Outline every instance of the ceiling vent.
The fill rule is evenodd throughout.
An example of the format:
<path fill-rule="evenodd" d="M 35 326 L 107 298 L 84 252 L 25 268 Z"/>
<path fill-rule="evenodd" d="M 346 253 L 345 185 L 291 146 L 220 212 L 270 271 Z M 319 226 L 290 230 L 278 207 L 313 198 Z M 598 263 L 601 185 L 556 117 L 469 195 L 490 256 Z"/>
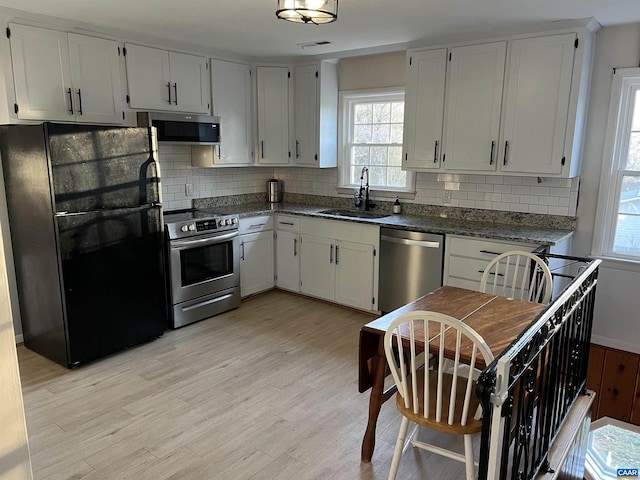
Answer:
<path fill-rule="evenodd" d="M 313 42 L 297 44 L 299 46 L 304 49 L 308 48 L 312 48 L 331 44 L 333 42 L 327 41 L 316 41 L 318 42 Z"/>

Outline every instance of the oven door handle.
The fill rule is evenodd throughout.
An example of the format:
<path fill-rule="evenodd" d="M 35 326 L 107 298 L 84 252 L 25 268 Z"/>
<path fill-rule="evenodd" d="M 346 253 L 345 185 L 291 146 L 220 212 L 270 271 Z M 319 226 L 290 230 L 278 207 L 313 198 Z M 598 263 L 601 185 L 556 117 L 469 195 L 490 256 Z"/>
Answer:
<path fill-rule="evenodd" d="M 239 232 L 235 231 L 234 232 L 215 236 L 197 240 L 175 240 L 171 241 L 171 249 L 182 249 L 200 246 L 216 244 L 221 243 L 239 236 Z"/>

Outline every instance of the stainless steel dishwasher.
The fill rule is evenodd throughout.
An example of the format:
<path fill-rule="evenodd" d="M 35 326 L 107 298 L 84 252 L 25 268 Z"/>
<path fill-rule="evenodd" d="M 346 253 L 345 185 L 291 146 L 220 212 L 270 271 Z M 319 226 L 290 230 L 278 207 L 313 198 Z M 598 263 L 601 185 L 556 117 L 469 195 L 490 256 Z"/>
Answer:
<path fill-rule="evenodd" d="M 425 294 L 442 286 L 443 259 L 444 247 L 444 235 L 409 231 L 386 228 L 380 228 L 380 236 L 379 309 L 385 313 L 389 312 L 414 300 Z"/>

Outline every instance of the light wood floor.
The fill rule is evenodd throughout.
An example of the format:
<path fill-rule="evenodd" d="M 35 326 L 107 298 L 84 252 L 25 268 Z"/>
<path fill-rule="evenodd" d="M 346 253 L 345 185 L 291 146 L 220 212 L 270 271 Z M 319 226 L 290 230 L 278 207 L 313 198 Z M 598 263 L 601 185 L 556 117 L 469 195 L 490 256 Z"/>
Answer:
<path fill-rule="evenodd" d="M 360 445 L 367 419 L 368 393 L 357 393 L 357 353 L 359 328 L 373 317 L 277 290 L 244 301 L 241 308 L 174 331 L 168 331 L 159 339 L 70 371 L 20 346 L 18 351 L 35 479 L 112 479 L 161 480 L 165 479 L 284 480 L 386 479 L 400 420 L 393 401 L 384 405 L 378 425 L 376 450 L 371 464 L 360 463 Z M 464 479 L 463 464 L 424 452 L 410 451 L 402 458 L 398 479 Z M 441 439 L 450 444 L 459 439 Z"/>

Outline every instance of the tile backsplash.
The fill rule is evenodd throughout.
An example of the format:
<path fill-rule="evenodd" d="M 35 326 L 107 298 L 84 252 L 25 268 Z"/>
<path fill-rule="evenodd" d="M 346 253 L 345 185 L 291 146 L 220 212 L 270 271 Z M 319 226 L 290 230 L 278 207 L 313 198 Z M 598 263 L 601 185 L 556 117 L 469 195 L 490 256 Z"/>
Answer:
<path fill-rule="evenodd" d="M 576 216 L 579 190 L 579 178 L 567 179 L 439 173 L 421 173 L 417 173 L 415 201 L 402 200 L 408 203 L 516 212 L 572 216 Z M 337 193 L 335 187 L 337 183 L 337 169 L 319 169 L 284 167 L 197 168 L 191 166 L 191 149 L 187 146 L 160 145 L 159 150 L 164 208 L 168 210 L 191 207 L 192 199 L 266 192 L 266 180 L 276 177 L 283 181 L 285 191 L 291 193 L 331 196 L 344 196 Z M 450 201 L 444 202 L 445 191 L 450 191 Z"/>

